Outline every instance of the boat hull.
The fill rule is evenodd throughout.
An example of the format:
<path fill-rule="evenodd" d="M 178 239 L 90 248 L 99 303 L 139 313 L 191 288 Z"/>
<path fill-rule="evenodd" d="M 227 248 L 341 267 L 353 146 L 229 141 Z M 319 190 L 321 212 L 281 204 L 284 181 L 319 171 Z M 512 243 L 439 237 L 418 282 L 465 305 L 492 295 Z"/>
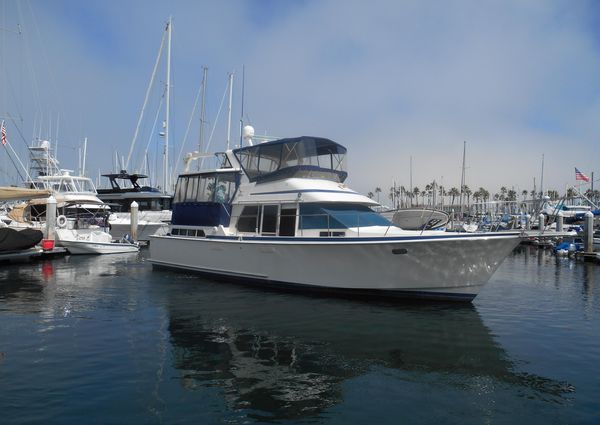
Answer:
<path fill-rule="evenodd" d="M 149 261 L 155 266 L 189 270 L 249 283 L 266 283 L 271 285 L 356 293 L 367 293 L 408 297 L 462 300 L 470 301 L 475 297 L 507 255 L 516 247 L 520 239 L 517 233 L 486 235 L 467 235 L 424 237 L 326 239 L 322 238 L 275 238 L 253 237 L 243 239 L 233 238 L 198 238 L 175 236 L 151 236 Z"/>
<path fill-rule="evenodd" d="M 107 243 L 83 241 L 69 241 L 61 240 L 60 245 L 69 251 L 69 253 L 73 255 L 90 254 L 112 254 L 136 252 L 140 250 L 138 245 L 126 243 Z"/>
<path fill-rule="evenodd" d="M 168 223 L 142 223 L 138 225 L 137 232 L 137 241 L 148 241 L 153 234 L 165 234 L 168 230 Z M 111 223 L 111 227 L 110 234 L 116 239 L 120 239 L 127 235 L 131 235 L 131 227 L 130 223 Z"/>

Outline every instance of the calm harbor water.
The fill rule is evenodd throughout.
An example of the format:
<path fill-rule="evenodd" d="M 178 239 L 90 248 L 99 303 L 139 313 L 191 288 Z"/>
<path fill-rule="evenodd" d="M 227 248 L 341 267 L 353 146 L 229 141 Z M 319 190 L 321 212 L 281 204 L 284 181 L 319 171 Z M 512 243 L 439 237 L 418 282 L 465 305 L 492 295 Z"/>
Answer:
<path fill-rule="evenodd" d="M 472 305 L 388 303 L 291 294 L 220 283 L 184 273 L 153 271 L 144 258 L 147 252 L 128 256 L 68 257 L 38 263 L 0 266 L 0 424 L 59 424 L 316 423 L 339 424 L 355 423 L 566 424 L 600 424 L 600 266 L 554 257 L 551 253 L 525 247 L 508 258 Z"/>

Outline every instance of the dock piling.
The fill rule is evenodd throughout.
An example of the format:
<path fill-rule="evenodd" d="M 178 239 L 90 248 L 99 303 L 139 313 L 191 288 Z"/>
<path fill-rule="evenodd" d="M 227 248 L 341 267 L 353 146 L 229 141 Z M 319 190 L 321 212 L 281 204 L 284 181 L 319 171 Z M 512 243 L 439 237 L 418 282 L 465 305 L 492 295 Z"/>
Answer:
<path fill-rule="evenodd" d="M 594 214 L 590 211 L 585 212 L 584 230 L 585 240 L 585 245 L 584 249 L 585 253 L 593 253 L 593 244 L 594 222 Z"/>
<path fill-rule="evenodd" d="M 131 204 L 131 219 L 130 224 L 131 228 L 130 231 L 132 239 L 137 242 L 138 236 L 137 232 L 138 222 L 138 203 L 134 200 Z"/>
<path fill-rule="evenodd" d="M 56 214 L 57 202 L 55 197 L 51 195 L 47 200 L 46 207 L 46 216 L 45 239 L 55 241 L 56 218 Z"/>
<path fill-rule="evenodd" d="M 562 232 L 563 230 L 563 214 L 560 210 L 557 214 L 556 231 L 558 232 Z"/>

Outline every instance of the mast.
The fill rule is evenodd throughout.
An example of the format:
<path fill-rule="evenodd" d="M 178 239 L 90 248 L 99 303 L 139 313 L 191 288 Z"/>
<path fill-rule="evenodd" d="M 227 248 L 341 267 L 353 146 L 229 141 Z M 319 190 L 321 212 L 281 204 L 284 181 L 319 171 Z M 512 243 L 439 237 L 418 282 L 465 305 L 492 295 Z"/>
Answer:
<path fill-rule="evenodd" d="M 171 67 L 171 41 L 172 23 L 172 19 L 170 16 L 167 26 L 168 33 L 167 54 L 167 70 L 166 103 L 166 115 L 165 138 L 164 163 L 164 183 L 163 190 L 166 194 L 170 189 L 169 175 L 169 170 L 168 172 L 169 164 L 168 156 L 169 146 L 169 130 L 170 108 L 170 89 L 171 81 L 170 77 Z"/>
<path fill-rule="evenodd" d="M 412 200 L 413 190 L 412 169 L 412 156 L 410 156 L 410 175 L 409 179 L 410 185 L 409 190 L 411 202 L 411 206 L 410 204 L 411 208 L 413 204 Z"/>
<path fill-rule="evenodd" d="M 461 176 L 460 197 L 460 209 L 461 217 L 462 219 L 463 211 L 463 195 L 465 183 L 465 169 L 466 147 L 466 141 L 464 141 L 463 144 L 463 148 L 462 169 Z"/>
<path fill-rule="evenodd" d="M 80 175 L 83 176 L 85 175 L 86 162 L 87 148 L 87 137 L 85 137 L 84 140 L 83 154 L 82 163 L 82 170 Z"/>
<path fill-rule="evenodd" d="M 244 146 L 243 145 L 243 125 L 244 105 L 245 83 L 245 65 L 243 65 L 242 72 L 242 85 L 241 100 L 241 104 L 240 125 L 240 147 Z"/>
<path fill-rule="evenodd" d="M 229 93 L 228 114 L 227 139 L 227 150 L 231 149 L 230 148 L 231 123 L 232 105 L 232 99 L 233 77 L 233 73 L 229 73 Z"/>
<path fill-rule="evenodd" d="M 540 199 L 543 199 L 544 194 L 543 189 L 544 170 L 544 154 L 542 154 L 541 174 L 540 185 Z"/>
<path fill-rule="evenodd" d="M 207 75 L 208 67 L 203 67 L 202 91 L 201 98 L 201 104 L 200 127 L 200 134 L 199 139 L 198 152 L 203 152 L 204 146 L 204 138 L 205 116 L 205 99 L 207 79 Z M 198 160 L 198 170 L 200 170 L 201 164 Z"/>
<path fill-rule="evenodd" d="M 203 67 L 202 93 L 201 96 L 201 108 L 200 127 L 199 150 L 199 152 L 203 152 L 204 138 L 204 129 L 206 121 L 205 118 L 205 99 L 206 91 L 207 77 L 208 67 Z"/>
<path fill-rule="evenodd" d="M 126 169 L 128 167 L 138 136 L 140 128 L 145 112 L 146 107 L 149 99 L 150 93 L 154 83 L 158 67 L 161 59 L 164 46 L 165 38 L 165 32 L 163 34 L 158 53 L 155 62 L 150 80 L 148 86 L 146 90 L 144 101 L 142 107 L 131 143 L 130 148 L 125 165 Z M 166 33 L 170 33 L 170 20 L 165 27 Z"/>

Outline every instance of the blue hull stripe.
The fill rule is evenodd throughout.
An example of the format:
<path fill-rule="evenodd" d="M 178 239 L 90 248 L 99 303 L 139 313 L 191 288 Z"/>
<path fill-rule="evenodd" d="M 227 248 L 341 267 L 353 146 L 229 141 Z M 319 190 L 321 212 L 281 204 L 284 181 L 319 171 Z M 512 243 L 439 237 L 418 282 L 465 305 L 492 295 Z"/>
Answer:
<path fill-rule="evenodd" d="M 296 242 L 300 243 L 305 242 L 337 243 L 342 242 L 404 242 L 409 241 L 432 240 L 453 239 L 457 240 L 464 239 L 482 239 L 504 237 L 512 237 L 519 236 L 521 233 L 492 233 L 488 234 L 470 234 L 430 236 L 383 237 L 293 237 L 283 237 L 251 236 L 244 237 L 236 236 L 207 236 L 206 239 L 221 240 L 244 241 L 258 241 L 263 242 L 267 241 Z"/>

